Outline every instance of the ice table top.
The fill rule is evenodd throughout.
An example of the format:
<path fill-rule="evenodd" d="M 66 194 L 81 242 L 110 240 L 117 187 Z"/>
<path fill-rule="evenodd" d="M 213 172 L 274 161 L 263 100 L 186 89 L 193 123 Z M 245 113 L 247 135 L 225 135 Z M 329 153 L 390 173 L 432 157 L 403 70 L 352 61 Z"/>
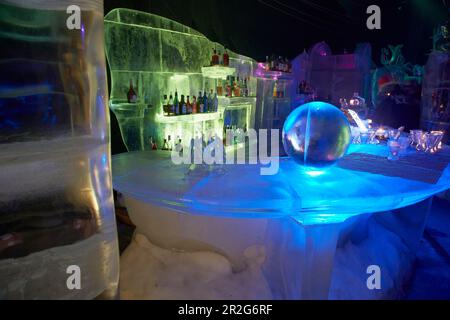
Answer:
<path fill-rule="evenodd" d="M 306 224 L 330 223 L 341 222 L 351 216 L 365 213 L 386 211 L 412 205 L 450 188 L 450 164 L 446 166 L 437 182 L 433 184 L 399 177 L 346 169 L 336 166 L 331 167 L 323 171 L 307 171 L 289 158 L 280 158 L 278 174 L 262 176 L 259 171 L 262 165 L 198 165 L 193 170 L 187 165 L 176 165 L 171 162 L 170 152 L 154 151 L 119 154 L 113 157 L 113 186 L 117 191 L 145 202 L 183 212 L 202 215 L 261 218 L 292 216 Z M 383 154 L 387 151 L 385 146 L 368 146 L 351 146 L 349 153 Z M 440 152 L 450 153 L 449 147 Z"/>

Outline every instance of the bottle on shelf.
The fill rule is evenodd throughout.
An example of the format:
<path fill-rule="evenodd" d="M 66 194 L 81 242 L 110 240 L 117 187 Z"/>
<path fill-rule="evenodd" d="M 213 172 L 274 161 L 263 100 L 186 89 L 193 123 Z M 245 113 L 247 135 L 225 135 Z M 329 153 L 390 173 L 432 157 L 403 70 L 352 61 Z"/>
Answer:
<path fill-rule="evenodd" d="M 169 150 L 169 146 L 167 140 L 168 139 L 164 139 L 163 145 L 161 150 L 167 151 Z"/>
<path fill-rule="evenodd" d="M 223 55 L 223 65 L 227 67 L 229 66 L 229 56 L 227 52 L 226 47 Z"/>
<path fill-rule="evenodd" d="M 214 47 L 213 52 L 211 64 L 212 66 L 219 65 L 219 55 L 218 57 L 217 52 L 215 48 Z"/>
<path fill-rule="evenodd" d="M 201 91 L 199 91 L 199 95 L 197 99 L 198 111 L 197 109 L 198 113 L 203 113 L 204 107 L 204 99 L 203 99 Z"/>
<path fill-rule="evenodd" d="M 180 110 L 179 114 L 181 115 L 185 115 L 186 113 L 186 104 L 184 99 L 184 95 L 181 95 L 181 100 L 179 106 Z"/>
<path fill-rule="evenodd" d="M 235 95 L 233 96 L 238 97 L 238 87 L 237 82 L 235 77 L 232 85 L 232 95 Z"/>
<path fill-rule="evenodd" d="M 174 148 L 177 153 L 181 156 L 182 156 L 183 149 L 182 142 L 181 138 L 178 135 L 177 138 L 175 142 L 175 148 Z"/>
<path fill-rule="evenodd" d="M 169 114 L 169 107 L 167 95 L 165 95 L 163 96 L 162 107 L 163 115 L 168 116 Z"/>
<path fill-rule="evenodd" d="M 168 106 L 169 116 L 174 115 L 174 105 L 172 93 L 170 93 L 169 97 Z"/>
<path fill-rule="evenodd" d="M 179 115 L 179 106 L 178 95 L 177 91 L 175 91 L 174 106 L 174 113 L 175 115 Z"/>
<path fill-rule="evenodd" d="M 212 112 L 212 108 L 213 100 L 212 102 L 213 96 L 212 98 L 213 90 L 211 89 L 208 95 L 208 100 L 207 111 L 205 112 Z"/>
<path fill-rule="evenodd" d="M 193 96 L 192 107 L 192 113 L 195 114 L 197 113 L 197 101 L 196 96 Z"/>
<path fill-rule="evenodd" d="M 168 147 L 168 150 L 171 151 L 172 151 L 172 144 L 171 137 L 172 136 L 168 135 L 167 143 Z"/>
<path fill-rule="evenodd" d="M 150 142 L 151 150 L 157 150 L 157 145 L 154 139 L 152 138 L 154 137 L 150 137 Z"/>
<path fill-rule="evenodd" d="M 129 89 L 127 93 L 127 99 L 128 103 L 136 103 L 137 101 L 137 95 L 135 91 L 133 86 L 133 82 L 131 78 L 130 82 L 130 86 Z"/>
<path fill-rule="evenodd" d="M 187 96 L 186 107 L 186 114 L 191 114 L 192 112 L 192 106 L 190 100 L 190 96 Z"/>
<path fill-rule="evenodd" d="M 223 94 L 222 80 L 219 79 L 218 81 L 217 90 L 216 88 L 217 94 L 218 96 L 222 96 Z"/>
<path fill-rule="evenodd" d="M 266 56 L 266 61 L 264 67 L 265 67 L 265 71 L 270 71 L 270 67 L 269 56 Z"/>
<path fill-rule="evenodd" d="M 277 82 L 277 81 L 275 81 L 274 86 L 273 92 L 273 96 L 275 99 L 278 95 Z"/>
<path fill-rule="evenodd" d="M 246 97 L 250 96 L 249 95 L 249 92 L 248 87 L 247 76 L 244 80 L 243 85 L 243 90 L 244 94 L 242 94 Z"/>
<path fill-rule="evenodd" d="M 207 112 L 208 108 L 208 98 L 206 93 L 206 89 L 204 92 L 203 101 L 203 105 L 201 113 L 203 113 Z"/>
<path fill-rule="evenodd" d="M 231 98 L 231 77 L 229 76 L 227 76 L 226 83 L 226 97 Z"/>

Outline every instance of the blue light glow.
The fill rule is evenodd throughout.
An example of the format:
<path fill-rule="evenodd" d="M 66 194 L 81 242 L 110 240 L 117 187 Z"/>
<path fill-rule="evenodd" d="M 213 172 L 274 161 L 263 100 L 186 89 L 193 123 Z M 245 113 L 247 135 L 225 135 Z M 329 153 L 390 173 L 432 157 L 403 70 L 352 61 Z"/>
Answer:
<path fill-rule="evenodd" d="M 312 177 L 315 177 L 323 175 L 325 172 L 325 170 L 309 170 L 305 171 L 306 174 Z"/>

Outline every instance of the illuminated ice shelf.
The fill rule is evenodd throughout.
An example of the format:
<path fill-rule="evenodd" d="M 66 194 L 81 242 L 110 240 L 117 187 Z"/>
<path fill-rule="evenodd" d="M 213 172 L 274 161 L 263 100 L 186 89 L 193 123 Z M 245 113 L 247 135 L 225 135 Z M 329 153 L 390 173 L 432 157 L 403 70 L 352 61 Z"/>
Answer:
<path fill-rule="evenodd" d="M 226 97 L 218 97 L 219 101 L 219 105 L 228 108 L 235 106 L 239 106 L 243 105 L 254 104 L 256 101 L 256 97 L 230 97 L 232 98 Z"/>
<path fill-rule="evenodd" d="M 216 79 L 224 79 L 224 80 L 229 76 L 233 76 L 236 70 L 236 69 L 231 67 L 221 66 L 211 66 L 209 67 L 202 67 L 202 74 L 204 77 Z"/>
<path fill-rule="evenodd" d="M 200 113 L 184 115 L 170 116 L 166 116 L 159 114 L 156 115 L 156 121 L 160 123 L 170 123 L 185 122 L 190 123 L 201 122 L 218 120 L 221 117 L 219 112 L 216 112 L 212 113 Z"/>
<path fill-rule="evenodd" d="M 280 71 L 267 71 L 259 69 L 258 68 L 255 72 L 255 76 L 259 78 L 274 80 L 293 80 L 293 74 Z"/>

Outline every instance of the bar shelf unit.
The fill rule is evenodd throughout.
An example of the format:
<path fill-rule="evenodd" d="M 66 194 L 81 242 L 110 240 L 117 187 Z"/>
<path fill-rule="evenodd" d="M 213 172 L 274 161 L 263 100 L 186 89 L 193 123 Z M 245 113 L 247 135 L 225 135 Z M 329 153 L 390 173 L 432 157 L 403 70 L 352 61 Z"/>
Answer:
<path fill-rule="evenodd" d="M 215 79 L 220 79 L 225 80 L 228 76 L 232 76 L 235 74 L 236 70 L 235 68 L 218 65 L 214 66 L 202 67 L 202 73 L 203 77 Z"/>

